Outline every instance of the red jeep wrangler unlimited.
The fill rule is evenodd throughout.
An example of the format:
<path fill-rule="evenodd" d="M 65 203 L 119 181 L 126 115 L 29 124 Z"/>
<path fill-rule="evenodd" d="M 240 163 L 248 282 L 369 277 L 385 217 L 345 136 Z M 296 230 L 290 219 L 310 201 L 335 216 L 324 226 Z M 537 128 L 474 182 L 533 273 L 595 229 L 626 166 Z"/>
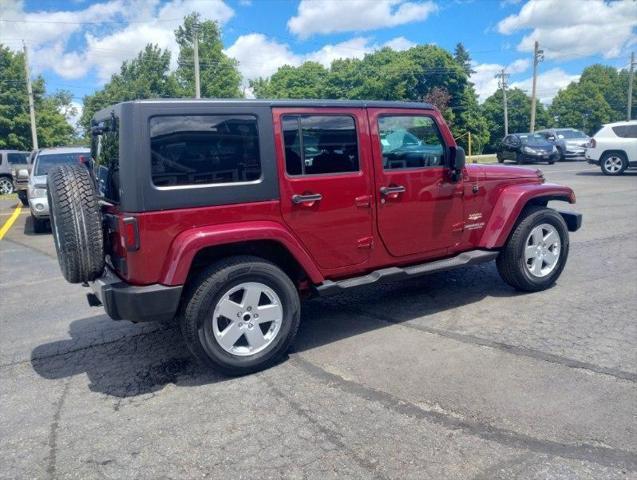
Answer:
<path fill-rule="evenodd" d="M 55 243 L 62 272 L 68 281 L 90 283 L 89 304 L 102 305 L 112 319 L 178 321 L 188 347 L 199 360 L 234 375 L 267 367 L 283 355 L 295 337 L 300 317 L 300 297 L 306 294 L 326 295 L 384 280 L 405 278 L 495 260 L 503 280 L 523 291 L 539 291 L 552 285 L 563 271 L 569 248 L 568 231 L 578 230 L 582 216 L 546 208 L 550 199 L 575 203 L 575 194 L 567 187 L 545 183 L 541 171 L 517 167 L 465 165 L 463 149 L 458 148 L 438 109 L 423 103 L 332 101 L 159 100 L 127 102 L 99 111 L 93 120 L 93 167 L 64 166 L 48 174 L 48 186 Z"/>

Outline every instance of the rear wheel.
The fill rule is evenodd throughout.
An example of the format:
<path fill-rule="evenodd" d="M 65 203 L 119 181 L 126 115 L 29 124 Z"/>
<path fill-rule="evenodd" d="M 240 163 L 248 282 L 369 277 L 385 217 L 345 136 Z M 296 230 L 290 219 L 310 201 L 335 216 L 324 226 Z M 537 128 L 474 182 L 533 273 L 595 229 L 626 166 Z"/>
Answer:
<path fill-rule="evenodd" d="M 504 159 L 500 153 L 497 153 L 496 156 L 498 163 L 503 163 L 504 161 Z"/>
<path fill-rule="evenodd" d="M 628 162 L 624 154 L 617 152 L 613 152 L 604 154 L 600 160 L 600 165 L 602 172 L 606 175 L 621 175 L 628 166 Z"/>
<path fill-rule="evenodd" d="M 298 292 L 289 277 L 275 265 L 257 257 L 247 256 L 237 256 L 217 262 L 202 272 L 194 281 L 188 291 L 180 318 L 181 331 L 189 349 L 197 359 L 205 365 L 218 369 L 227 374 L 236 375 L 249 373 L 269 367 L 284 355 L 295 337 L 300 319 L 300 302 Z"/>
<path fill-rule="evenodd" d="M 568 229 L 561 215 L 553 209 L 539 206 L 533 206 L 525 209 L 521 218 L 496 261 L 499 273 L 504 280 L 518 290 L 531 292 L 543 290 L 552 286 L 560 275 L 564 267 L 568 256 L 569 246 Z"/>

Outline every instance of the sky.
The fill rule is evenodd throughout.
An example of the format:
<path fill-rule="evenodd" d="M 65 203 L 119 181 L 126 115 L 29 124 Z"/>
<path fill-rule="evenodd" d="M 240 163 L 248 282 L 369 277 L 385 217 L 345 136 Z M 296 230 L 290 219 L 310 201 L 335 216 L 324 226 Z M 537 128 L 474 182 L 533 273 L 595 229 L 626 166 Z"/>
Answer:
<path fill-rule="evenodd" d="M 545 103 L 550 102 L 556 92 L 578 78 L 584 68 L 595 62 L 619 68 L 629 67 L 631 49 L 637 49 L 637 2 L 631 0 L 606 2 L 601 0 L 221 0 L 0 0 L 0 43 L 17 50 L 25 42 L 28 47 L 32 72 L 45 78 L 49 91 L 64 89 L 72 93 L 75 104 L 81 109 L 82 97 L 100 88 L 120 68 L 122 61 L 133 58 L 148 42 L 173 51 L 173 62 L 178 52 L 173 32 L 187 14 L 197 10 L 203 18 L 219 21 L 226 54 L 237 59 L 246 85 L 248 79 L 269 76 L 284 64 L 298 65 L 310 59 L 327 65 L 335 58 L 358 57 L 385 46 L 400 50 L 419 44 L 433 44 L 451 51 L 461 41 L 471 54 L 475 72 L 471 78 L 482 101 L 498 89 L 498 80 L 493 76 L 504 67 L 510 75 L 509 84 L 530 92 L 534 41 L 539 41 L 545 58 L 539 66 L 538 97 Z"/>

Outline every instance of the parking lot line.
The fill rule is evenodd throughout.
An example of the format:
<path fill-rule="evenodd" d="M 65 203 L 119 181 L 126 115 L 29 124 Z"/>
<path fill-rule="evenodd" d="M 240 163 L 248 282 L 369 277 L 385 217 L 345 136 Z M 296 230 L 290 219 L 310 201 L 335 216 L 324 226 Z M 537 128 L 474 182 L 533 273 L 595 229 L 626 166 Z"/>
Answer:
<path fill-rule="evenodd" d="M 15 209 L 14 211 L 4 224 L 2 226 L 0 229 L 0 240 L 2 240 L 20 214 L 22 208 L 19 204 Z"/>

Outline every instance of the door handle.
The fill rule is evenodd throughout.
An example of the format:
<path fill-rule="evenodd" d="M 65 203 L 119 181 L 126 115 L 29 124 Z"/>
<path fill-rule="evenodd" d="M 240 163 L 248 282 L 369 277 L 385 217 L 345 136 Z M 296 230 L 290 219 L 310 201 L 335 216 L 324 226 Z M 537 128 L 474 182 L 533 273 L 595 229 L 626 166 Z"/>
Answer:
<path fill-rule="evenodd" d="M 295 205 L 304 204 L 312 204 L 323 199 L 321 194 L 308 194 L 300 195 L 296 194 L 292 196 L 292 201 Z"/>
<path fill-rule="evenodd" d="M 389 196 L 389 195 L 402 193 L 406 192 L 406 188 L 403 186 L 384 186 L 380 188 L 380 193 L 385 196 Z"/>

